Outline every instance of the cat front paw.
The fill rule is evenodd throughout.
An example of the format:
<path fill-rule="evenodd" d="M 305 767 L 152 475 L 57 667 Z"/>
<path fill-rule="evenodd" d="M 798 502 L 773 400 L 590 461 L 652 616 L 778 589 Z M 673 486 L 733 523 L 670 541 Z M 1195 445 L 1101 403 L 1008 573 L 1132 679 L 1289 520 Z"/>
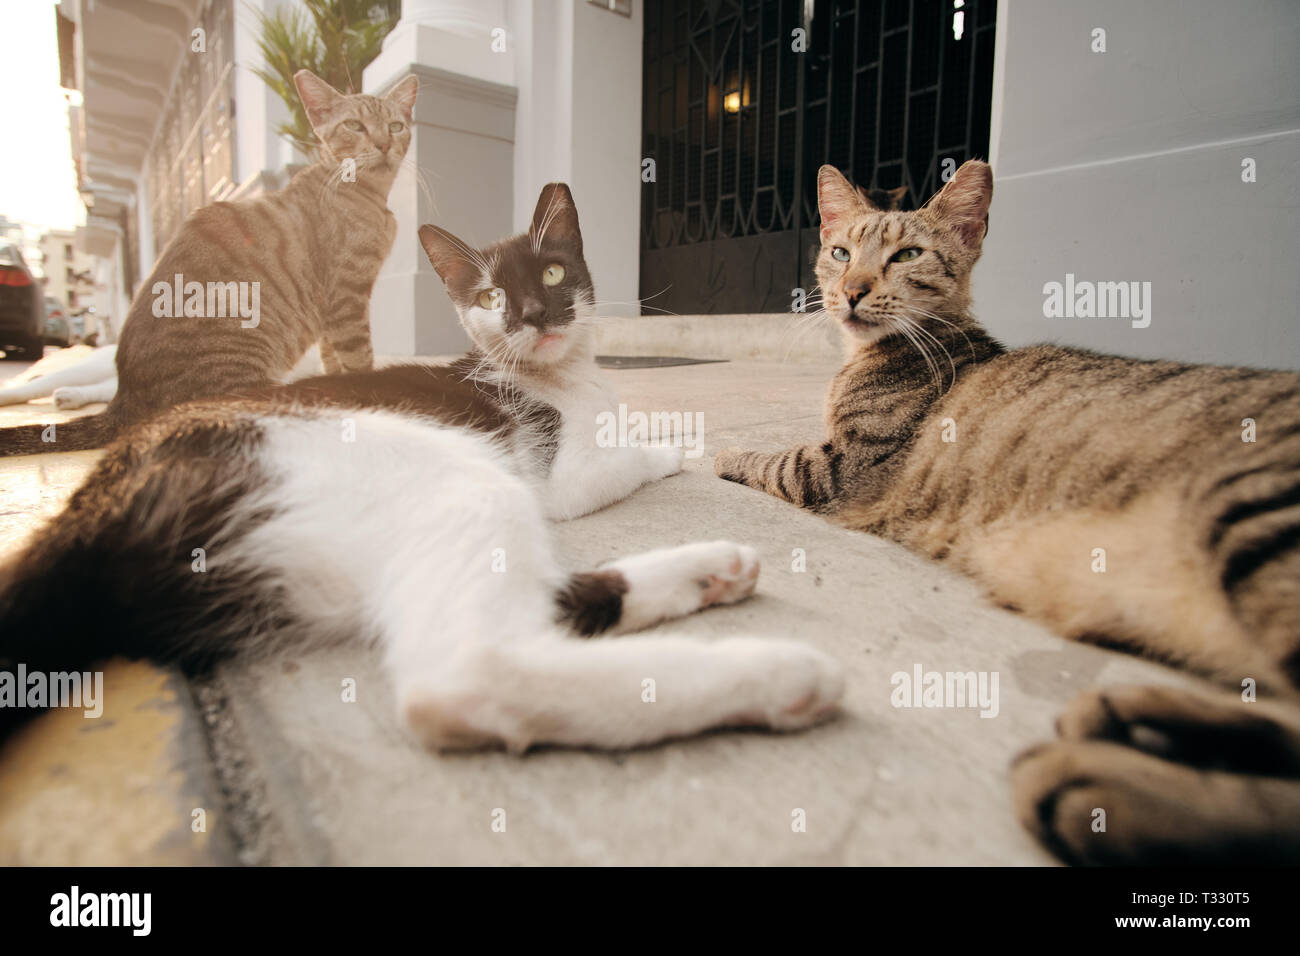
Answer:
<path fill-rule="evenodd" d="M 736 695 L 736 700 L 751 699 L 736 711 L 728 723 L 734 726 L 763 726 L 780 731 L 796 730 L 814 725 L 835 715 L 845 689 L 845 678 L 842 666 L 833 658 L 809 646 L 789 641 L 747 638 L 733 638 L 719 642 L 715 647 L 743 662 L 744 677 Z"/>
<path fill-rule="evenodd" d="M 757 551 L 753 548 L 724 541 L 705 544 L 698 551 L 699 558 L 703 559 L 697 581 L 701 591 L 700 598 L 700 608 L 716 605 L 735 603 L 748 597 L 753 593 L 760 571 L 760 563 Z"/>
<path fill-rule="evenodd" d="M 55 389 L 52 394 L 53 401 L 57 408 L 65 410 L 77 409 L 89 404 L 91 400 L 86 397 L 84 389 L 73 386 L 63 386 Z"/>
<path fill-rule="evenodd" d="M 680 473 L 683 469 L 684 455 L 684 449 L 676 446 L 660 445 L 658 446 L 648 446 L 645 450 L 651 464 L 652 480 L 657 480 Z"/>
<path fill-rule="evenodd" d="M 743 478 L 739 467 L 746 451 L 737 447 L 729 447 L 722 450 L 715 456 L 714 463 L 715 474 L 719 477 L 731 481 L 739 481 Z"/>

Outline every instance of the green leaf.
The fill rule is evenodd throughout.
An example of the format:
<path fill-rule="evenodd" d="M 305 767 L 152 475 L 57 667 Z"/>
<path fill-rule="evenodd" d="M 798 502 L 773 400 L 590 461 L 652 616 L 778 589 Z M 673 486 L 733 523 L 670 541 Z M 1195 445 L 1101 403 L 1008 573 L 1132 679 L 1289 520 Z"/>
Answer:
<path fill-rule="evenodd" d="M 294 73 L 306 68 L 344 93 L 360 92 L 363 69 L 381 52 L 383 39 L 392 30 L 400 16 L 401 0 L 303 0 L 299 6 L 280 7 L 270 16 L 251 6 L 259 26 L 258 46 L 264 65 L 252 71 L 287 105 L 292 121 L 280 125 L 277 132 L 311 156 L 318 155 L 318 145 L 293 81 Z"/>

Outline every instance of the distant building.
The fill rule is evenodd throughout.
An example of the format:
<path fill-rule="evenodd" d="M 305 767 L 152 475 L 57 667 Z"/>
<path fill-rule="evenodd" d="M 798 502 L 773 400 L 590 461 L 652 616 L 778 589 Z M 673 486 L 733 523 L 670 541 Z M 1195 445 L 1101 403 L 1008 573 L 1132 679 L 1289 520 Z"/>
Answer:
<path fill-rule="evenodd" d="M 98 293 L 106 290 L 97 290 L 95 280 L 98 263 L 94 257 L 77 248 L 75 230 L 50 230 L 39 239 L 39 270 L 43 276 L 46 297 L 59 300 L 69 318 L 84 314 L 86 319 L 84 329 L 86 334 L 97 330 L 102 303 L 98 299 Z M 99 329 L 102 337 L 108 333 L 105 329 Z"/>
<path fill-rule="evenodd" d="M 57 20 L 63 85 L 81 91 L 82 103 L 70 109 L 72 149 L 87 214 L 86 225 L 76 231 L 76 248 L 95 257 L 94 278 L 96 309 L 112 328 L 106 339 L 115 340 L 140 282 L 149 274 L 158 253 L 190 212 L 215 201 L 283 185 L 283 170 L 296 156 L 273 131 L 288 114 L 281 101 L 249 69 L 258 65 L 256 11 L 276 8 L 278 0 L 169 0 L 168 4 L 115 0 L 61 0 Z"/>

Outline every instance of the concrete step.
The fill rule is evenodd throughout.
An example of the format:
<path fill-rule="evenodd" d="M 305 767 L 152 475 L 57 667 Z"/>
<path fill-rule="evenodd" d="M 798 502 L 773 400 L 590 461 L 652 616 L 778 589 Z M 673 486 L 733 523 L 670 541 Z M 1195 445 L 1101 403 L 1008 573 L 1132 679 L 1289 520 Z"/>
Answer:
<path fill-rule="evenodd" d="M 655 315 L 600 319 L 597 325 L 597 353 L 604 355 L 656 355 L 770 361 L 808 361 L 837 360 L 840 355 L 840 336 L 832 321 L 819 314 L 772 314 L 708 315 Z"/>

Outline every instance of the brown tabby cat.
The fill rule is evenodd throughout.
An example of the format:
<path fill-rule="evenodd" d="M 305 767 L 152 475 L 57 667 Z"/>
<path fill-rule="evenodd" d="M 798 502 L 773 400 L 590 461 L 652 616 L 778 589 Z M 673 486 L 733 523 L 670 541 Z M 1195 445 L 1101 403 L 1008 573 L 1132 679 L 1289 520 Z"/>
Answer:
<path fill-rule="evenodd" d="M 412 75 L 383 97 L 341 94 L 306 69 L 294 75 L 297 89 L 321 145 L 319 161 L 296 175 L 282 191 L 252 200 L 215 203 L 193 212 L 170 242 L 135 298 L 116 353 L 118 392 L 104 413 L 58 425 L 51 435 L 46 426 L 32 425 L 0 430 L 0 456 L 101 447 L 126 426 L 144 420 L 185 401 L 279 382 L 317 341 L 327 372 L 368 370 L 373 365 L 368 310 L 371 288 L 395 238 L 396 222 L 385 201 L 410 141 L 410 126 L 418 82 Z"/>
<path fill-rule="evenodd" d="M 970 277 L 986 232 L 993 177 L 986 163 L 967 162 L 927 206 L 913 213 L 874 208 L 832 167 L 820 170 L 821 251 L 816 266 L 826 311 L 842 325 L 848 359 L 828 390 L 825 440 L 774 454 L 725 449 L 715 460 L 716 472 L 857 529 L 891 538 L 974 576 L 1002 603 L 1039 618 L 1068 638 L 1137 651 L 1236 683 L 1248 677 L 1290 696 L 1300 684 L 1300 374 L 1138 360 L 1045 344 L 1008 351 L 970 317 Z M 1167 689 L 1139 688 L 1090 694 L 1074 703 L 1059 722 L 1063 741 L 1029 753 L 1015 767 L 1016 796 L 1023 821 L 1063 856 L 1081 862 L 1300 859 L 1300 733 L 1290 712 L 1270 713 L 1262 704 L 1219 703 Z M 1158 730 L 1165 748 L 1159 756 L 1136 749 L 1151 741 L 1138 728 Z M 1094 807 L 1111 807 L 1107 834 L 1091 832 Z M 1257 441 L 1242 441 L 1245 418 L 1257 423 Z M 1107 573 L 1094 573 L 1097 548 L 1104 549 Z M 1192 769 L 1216 760 L 1218 770 Z"/>

